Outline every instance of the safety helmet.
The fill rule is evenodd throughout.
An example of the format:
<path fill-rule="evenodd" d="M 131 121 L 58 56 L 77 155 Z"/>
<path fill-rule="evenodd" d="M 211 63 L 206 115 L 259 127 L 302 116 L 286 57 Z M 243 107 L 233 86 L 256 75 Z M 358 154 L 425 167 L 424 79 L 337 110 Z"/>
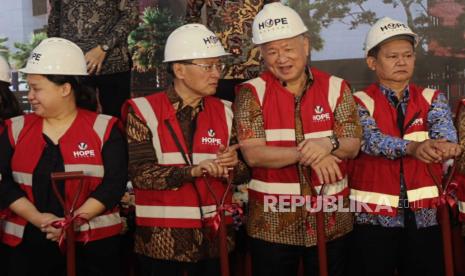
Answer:
<path fill-rule="evenodd" d="M 33 50 L 27 62 L 26 67 L 19 70 L 20 72 L 28 74 L 57 75 L 88 75 L 86 63 L 82 50 L 74 43 L 68 40 L 61 38 L 52 37 L 45 39 L 35 48 Z"/>
<path fill-rule="evenodd" d="M 263 44 L 272 41 L 295 37 L 308 31 L 308 30 L 298 13 L 291 8 L 282 4 L 279 2 L 273 2 L 275 3 L 266 4 L 260 12 L 256 16 L 253 22 L 252 30 L 253 32 L 253 36 L 252 40 L 254 44 Z"/>
<path fill-rule="evenodd" d="M 174 30 L 169 36 L 165 45 L 164 58 L 164 62 L 169 62 L 186 60 L 218 57 L 225 56 L 230 54 L 226 52 L 219 39 L 216 35 L 202 24 L 186 24 Z"/>
<path fill-rule="evenodd" d="M 369 51 L 384 41 L 393 37 L 398 36 L 407 36 L 412 37 L 415 48 L 418 42 L 418 38 L 416 34 L 405 24 L 399 21 L 392 19 L 388 17 L 384 17 L 376 22 L 369 31 L 366 37 L 365 44 L 365 55 L 367 56 Z"/>
<path fill-rule="evenodd" d="M 9 83 L 11 82 L 11 72 L 9 64 L 3 56 L 0 56 L 0 81 L 6 82 Z"/>

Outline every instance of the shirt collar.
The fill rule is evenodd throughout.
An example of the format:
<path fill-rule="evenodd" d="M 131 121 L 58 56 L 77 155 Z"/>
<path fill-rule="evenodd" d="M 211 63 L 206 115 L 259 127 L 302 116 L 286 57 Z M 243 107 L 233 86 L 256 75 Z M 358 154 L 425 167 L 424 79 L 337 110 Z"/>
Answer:
<path fill-rule="evenodd" d="M 181 97 L 179 96 L 175 90 L 173 85 L 169 86 L 166 92 L 168 98 L 170 102 L 173 106 L 176 111 L 178 111 L 182 110 L 185 106 L 183 106 L 183 101 Z M 195 110 L 202 111 L 204 107 L 204 103 L 203 98 L 202 98 L 198 105 L 193 108 Z"/>
<path fill-rule="evenodd" d="M 306 82 L 303 93 L 302 94 L 300 97 L 302 97 L 311 86 L 313 83 L 313 75 L 310 69 L 310 66 L 308 66 L 305 68 L 305 72 L 307 79 L 306 77 Z M 285 83 L 281 81 L 277 78 L 276 78 L 279 82 L 282 85 L 280 86 L 287 87 L 283 84 Z"/>
<path fill-rule="evenodd" d="M 397 97 L 395 91 L 387 87 L 386 87 L 381 84 L 379 84 L 379 86 L 381 91 L 387 98 L 391 103 L 395 103 L 397 102 L 404 103 L 408 102 L 409 98 L 409 86 L 407 85 L 403 92 L 403 96 L 401 100 L 397 99 Z"/>

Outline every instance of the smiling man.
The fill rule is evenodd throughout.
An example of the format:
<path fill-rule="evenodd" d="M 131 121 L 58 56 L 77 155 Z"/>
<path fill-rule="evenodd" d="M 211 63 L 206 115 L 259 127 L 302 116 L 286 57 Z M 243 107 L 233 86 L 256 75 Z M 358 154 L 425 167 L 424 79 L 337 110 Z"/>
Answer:
<path fill-rule="evenodd" d="M 438 199 L 438 190 L 431 175 L 433 172 L 439 180 L 442 174 L 441 168 L 444 161 L 460 154 L 460 148 L 456 143 L 457 137 L 446 98 L 443 94 L 436 90 L 420 87 L 410 82 L 414 71 L 417 37 L 406 24 L 386 17 L 378 21 L 370 30 L 367 36 L 365 46 L 367 66 L 376 74 L 378 81 L 362 91 L 354 94 L 359 107 L 359 114 L 363 130 L 363 139 L 362 150 L 358 158 L 353 161 L 353 170 L 350 174 L 351 196 L 358 202 L 363 204 L 368 208 L 357 215 L 354 233 L 353 255 L 358 260 L 353 263 L 352 275 L 393 275 L 396 270 L 399 275 L 443 275 L 441 235 L 437 220 L 435 204 Z"/>
<path fill-rule="evenodd" d="M 347 203 L 348 187 L 345 172 L 345 159 L 355 157 L 359 149 L 361 133 L 355 102 L 348 85 L 345 81 L 309 66 L 310 41 L 306 35 L 307 29 L 299 15 L 292 9 L 279 3 L 272 3 L 264 6 L 254 19 L 253 28 L 253 42 L 259 46 L 267 70 L 258 77 L 242 84 L 237 91 L 235 117 L 243 155 L 254 172 L 249 187 L 249 216 L 247 228 L 251 241 L 253 275 L 296 275 L 301 257 L 307 275 L 314 275 L 317 268 L 316 252 L 315 215 L 300 205 L 302 198 L 316 195 L 311 187 L 342 203 Z M 345 255 L 345 235 L 352 230 L 352 214 L 337 212 L 325 214 L 328 222 L 335 218 L 335 224 L 327 223 L 325 228 L 328 241 L 328 255 L 330 275 L 344 275 Z M 286 198 L 295 203 L 287 208 L 275 208 L 269 205 L 270 201 L 286 204 Z"/>

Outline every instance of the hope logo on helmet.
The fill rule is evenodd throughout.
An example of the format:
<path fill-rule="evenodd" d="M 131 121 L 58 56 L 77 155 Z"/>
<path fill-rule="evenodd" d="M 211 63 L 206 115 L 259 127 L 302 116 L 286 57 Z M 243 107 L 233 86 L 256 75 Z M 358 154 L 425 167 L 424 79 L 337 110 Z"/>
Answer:
<path fill-rule="evenodd" d="M 274 26 L 283 25 L 287 25 L 288 23 L 288 22 L 287 18 L 284 17 L 282 18 L 268 19 L 263 22 L 258 24 L 259 29 L 261 30 L 266 28 L 270 28 Z"/>
<path fill-rule="evenodd" d="M 394 30 L 400 28 L 404 29 L 408 29 L 408 28 L 405 24 L 401 23 L 391 23 L 380 27 L 381 31 Z"/>
<path fill-rule="evenodd" d="M 207 37 L 203 39 L 203 40 L 206 45 L 211 44 L 217 44 L 219 40 L 217 37 L 212 35 L 212 36 Z"/>

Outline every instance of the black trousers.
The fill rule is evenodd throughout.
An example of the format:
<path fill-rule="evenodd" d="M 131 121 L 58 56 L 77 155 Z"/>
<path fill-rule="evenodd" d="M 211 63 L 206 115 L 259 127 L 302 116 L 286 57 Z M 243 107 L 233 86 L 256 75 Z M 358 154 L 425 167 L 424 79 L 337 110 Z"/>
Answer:
<path fill-rule="evenodd" d="M 105 75 L 92 76 L 85 78 L 85 84 L 98 90 L 99 101 L 101 105 L 102 109 L 102 113 L 120 118 L 121 116 L 121 108 L 123 104 L 126 100 L 130 98 L 130 93 L 131 73 L 129 70 L 128 72 L 124 72 Z"/>
<path fill-rule="evenodd" d="M 25 239 L 21 244 L 13 248 L 5 245 L 1 245 L 2 255 L 0 270 L 0 275 L 5 276 L 66 276 L 66 257 L 60 251 L 56 242 L 44 241 L 38 242 Z M 119 248 L 120 244 L 119 235 L 101 240 L 89 242 L 85 245 L 81 243 L 76 243 L 76 275 L 79 276 L 121 276 L 121 264 Z"/>
<path fill-rule="evenodd" d="M 388 228 L 379 226 L 365 225 L 356 225 L 351 238 L 351 244 L 350 275 L 357 276 L 392 276 L 395 271 L 401 276 L 429 276 L 439 276 L 444 275 L 444 270 L 442 244 L 441 231 L 439 226 L 435 226 L 417 229 L 413 212 L 409 211 L 406 213 L 405 228 Z"/>
<path fill-rule="evenodd" d="M 138 266 L 136 275 L 139 276 L 221 276 L 221 268 L 219 259 L 208 259 L 199 261 L 195 263 L 182 262 L 166 260 L 154 259 L 143 255 L 137 254 Z M 229 258 L 230 262 L 230 271 L 232 268 L 231 258 Z M 229 274 L 233 275 L 232 270 Z"/>
<path fill-rule="evenodd" d="M 316 246 L 310 247 L 288 245 L 269 242 L 257 239 L 251 238 L 250 242 L 252 261 L 252 271 L 254 276 L 293 276 L 297 275 L 300 261 L 303 263 L 305 275 L 318 275 L 318 252 Z M 330 276 L 345 276 L 347 248 L 346 236 L 327 243 L 328 272 Z"/>

